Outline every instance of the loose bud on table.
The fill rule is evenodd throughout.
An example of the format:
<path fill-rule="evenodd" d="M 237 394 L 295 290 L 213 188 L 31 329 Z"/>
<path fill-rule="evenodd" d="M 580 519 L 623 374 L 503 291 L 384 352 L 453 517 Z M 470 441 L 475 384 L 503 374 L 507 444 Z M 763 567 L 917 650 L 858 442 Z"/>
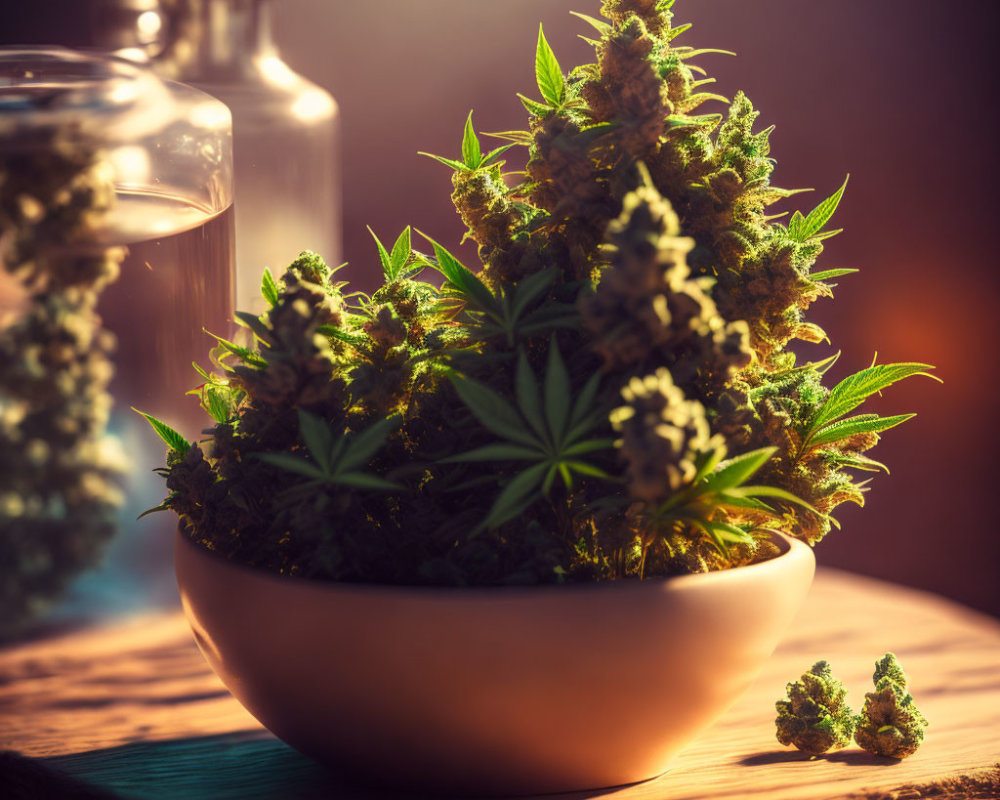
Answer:
<path fill-rule="evenodd" d="M 841 748 L 850 743 L 856 721 L 856 717 L 845 702 L 847 692 L 840 681 L 833 677 L 830 665 L 825 661 L 819 661 L 797 681 L 787 684 L 788 699 L 777 701 L 776 735 L 779 742 L 784 745 L 793 745 L 804 752 L 814 755 Z"/>
<path fill-rule="evenodd" d="M 912 695 L 907 691 L 907 679 L 894 654 L 889 653 L 877 662 L 873 679 L 875 691 L 866 694 L 865 702 L 855 735 L 855 740 L 860 747 L 874 754 L 899 759 L 912 755 L 922 743 L 928 722 L 914 704 Z"/>

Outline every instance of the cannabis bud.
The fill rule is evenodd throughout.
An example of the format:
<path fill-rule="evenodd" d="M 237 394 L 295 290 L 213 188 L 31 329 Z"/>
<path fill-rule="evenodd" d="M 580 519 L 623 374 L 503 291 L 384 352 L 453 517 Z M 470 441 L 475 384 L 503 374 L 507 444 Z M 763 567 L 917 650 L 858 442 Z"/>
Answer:
<path fill-rule="evenodd" d="M 913 754 L 923 741 L 927 721 L 914 704 L 912 695 L 908 693 L 906 676 L 893 653 L 888 653 L 877 662 L 873 678 L 876 690 L 867 694 L 854 739 L 860 747 L 874 754 L 892 758 L 901 759 Z"/>
<path fill-rule="evenodd" d="M 116 531 L 115 513 L 122 500 L 119 480 L 126 467 L 124 452 L 105 433 L 112 400 L 107 390 L 113 373 L 114 336 L 102 329 L 96 306 L 102 289 L 116 279 L 124 250 L 95 246 L 95 239 L 114 203 L 113 173 L 96 146 L 70 131 L 45 130 L 36 135 L 32 151 L 8 154 L 0 161 L 0 269 L 21 284 L 29 303 L 10 322 L 0 320 L 0 638 L 16 634 L 66 587 L 74 575 L 97 562 L 105 544 Z"/>
<path fill-rule="evenodd" d="M 695 245 L 694 240 L 680 235 L 679 220 L 670 203 L 652 186 L 645 185 L 624 196 L 622 215 L 609 225 L 607 237 L 611 253 L 611 265 L 603 271 L 594 294 L 580 301 L 583 323 L 595 337 L 593 348 L 603 359 L 606 370 L 620 369 L 641 372 L 651 365 L 667 364 L 674 381 L 687 393 L 699 398 L 715 394 L 724 386 L 734 370 L 750 363 L 746 322 L 728 322 L 720 316 L 710 296 L 711 278 L 692 278 L 685 258 Z"/>
<path fill-rule="evenodd" d="M 687 399 L 681 389 L 675 385 L 668 369 L 660 367 L 655 374 L 634 379 L 620 392 L 627 404 L 612 412 L 610 417 L 615 430 L 622 434 L 621 452 L 628 465 L 631 492 L 636 499 L 653 501 L 664 498 L 692 480 L 696 472 L 696 459 L 699 453 L 720 446 L 721 438 L 711 436 L 704 408 L 698 401 Z"/>
<path fill-rule="evenodd" d="M 784 745 L 790 744 L 811 755 L 818 755 L 828 751 L 842 748 L 850 743 L 856 722 L 856 717 L 845 702 L 847 692 L 840 681 L 833 677 L 830 664 L 826 660 L 815 663 L 798 681 L 787 684 L 786 691 L 789 699 L 777 701 L 776 735 L 779 742 Z"/>

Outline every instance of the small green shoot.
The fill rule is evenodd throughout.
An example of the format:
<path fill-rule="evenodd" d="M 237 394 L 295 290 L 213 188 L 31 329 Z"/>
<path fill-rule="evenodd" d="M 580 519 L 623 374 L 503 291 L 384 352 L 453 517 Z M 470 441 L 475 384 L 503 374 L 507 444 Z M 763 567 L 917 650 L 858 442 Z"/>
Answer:
<path fill-rule="evenodd" d="M 788 229 L 789 237 L 795 241 L 805 242 L 811 239 L 818 241 L 829 238 L 842 231 L 836 230 L 820 233 L 832 217 L 837 209 L 842 198 L 850 177 L 849 174 L 839 189 L 832 195 L 823 201 L 805 217 L 797 210 L 789 222 Z"/>
<path fill-rule="evenodd" d="M 132 407 L 133 411 L 145 418 L 156 433 L 170 449 L 176 452 L 181 456 L 185 455 L 191 447 L 191 443 L 186 440 L 180 433 L 165 423 L 149 414 Z"/>

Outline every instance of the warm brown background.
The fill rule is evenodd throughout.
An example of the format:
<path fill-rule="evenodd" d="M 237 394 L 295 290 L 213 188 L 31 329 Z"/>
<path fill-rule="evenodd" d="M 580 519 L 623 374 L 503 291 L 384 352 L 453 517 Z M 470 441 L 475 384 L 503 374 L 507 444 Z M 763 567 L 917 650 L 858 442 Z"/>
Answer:
<path fill-rule="evenodd" d="M 941 593 L 1000 615 L 1000 526 L 997 521 L 997 404 L 998 244 L 996 71 L 993 56 L 1000 5 L 986 0 L 878 0 L 826 3 L 797 0 L 677 0 L 677 18 L 695 24 L 679 43 L 736 50 L 740 57 L 706 56 L 698 61 L 719 79 L 715 89 L 725 96 L 744 88 L 762 112 L 761 126 L 778 124 L 772 139 L 779 186 L 817 188 L 815 195 L 788 200 L 782 210 L 812 205 L 833 191 L 850 171 L 851 183 L 835 222 L 847 232 L 829 242 L 823 266 L 859 266 L 863 272 L 843 279 L 836 301 L 819 304 L 813 315 L 844 353 L 833 377 L 867 366 L 877 349 L 880 360 L 925 360 L 938 365 L 943 386 L 918 378 L 894 388 L 872 406 L 886 412 L 916 411 L 919 418 L 888 434 L 874 455 L 891 466 L 891 476 L 876 475 L 866 509 L 845 508 L 838 514 L 844 528 L 818 546 L 819 561 Z M 277 30 L 285 57 L 295 68 L 335 92 L 344 117 L 345 252 L 350 279 L 371 287 L 376 268 L 365 224 L 387 239 L 409 223 L 455 245 L 463 232 L 450 206 L 448 170 L 415 154 L 418 149 L 455 156 L 465 114 L 473 107 L 482 131 L 524 127 L 524 114 L 514 92 L 533 93 L 533 51 L 539 19 L 565 69 L 590 57 L 587 46 L 574 37 L 588 28 L 567 15 L 570 9 L 596 14 L 598 0 L 280 0 Z M 79 43 L 81 27 L 58 30 L 57 2 L 37 4 L 51 7 L 35 39 Z M 22 4 L 0 1 L 0 41 L 24 41 L 32 21 L 18 23 L 9 14 Z M 810 346 L 809 357 L 829 354 L 827 346 Z"/>

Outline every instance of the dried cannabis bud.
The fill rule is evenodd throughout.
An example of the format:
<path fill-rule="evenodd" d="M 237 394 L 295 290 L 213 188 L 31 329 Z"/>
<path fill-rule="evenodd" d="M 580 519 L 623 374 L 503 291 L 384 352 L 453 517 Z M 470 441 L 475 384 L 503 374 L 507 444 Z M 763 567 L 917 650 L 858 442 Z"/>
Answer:
<path fill-rule="evenodd" d="M 94 149 L 64 133 L 35 142 L 30 152 L 8 154 L 0 165 L 0 242 L 3 246 L 3 267 L 25 287 L 28 306 L 0 331 L 0 590 L 0 636 L 11 634 L 39 612 L 83 569 L 94 564 L 115 530 L 114 512 L 122 500 L 119 482 L 125 458 L 104 435 L 112 400 L 107 392 L 112 373 L 113 336 L 102 329 L 95 309 L 100 290 L 117 277 L 123 251 L 94 246 L 92 233 L 113 202 L 114 194 L 108 170 Z"/>
<path fill-rule="evenodd" d="M 845 701 L 847 691 L 839 680 L 833 677 L 829 662 L 819 661 L 797 681 L 787 684 L 786 690 L 788 699 L 777 701 L 776 735 L 779 742 L 784 745 L 791 745 L 811 755 L 819 755 L 828 751 L 842 748 L 850 743 L 856 722 L 855 716 Z"/>
<path fill-rule="evenodd" d="M 390 248 L 374 239 L 385 282 L 372 296 L 349 292 L 315 256 L 302 256 L 279 280 L 265 273 L 266 314 L 237 316 L 248 331 L 244 344 L 223 340 L 215 358 L 222 375 L 203 372 L 202 401 L 217 423 L 206 440 L 192 444 L 159 426 L 170 447 L 167 508 L 177 511 L 195 539 L 216 551 L 279 571 L 340 580 L 463 585 L 607 580 L 723 569 L 772 556 L 774 530 L 815 543 L 830 530 L 839 503 L 864 499 L 851 471 L 882 468 L 866 455 L 881 433 L 911 416 L 852 413 L 871 395 L 931 367 L 917 363 L 873 365 L 827 389 L 823 377 L 836 358 L 797 363 L 790 342 L 821 343 L 826 335 L 805 317 L 813 302 L 833 295 L 831 280 L 854 270 L 814 270 L 844 186 L 807 214 L 796 212 L 783 224 L 769 207 L 795 193 L 771 185 L 770 128 L 756 130 L 758 114 L 742 92 L 730 100 L 701 90 L 712 81 L 693 60 L 713 52 L 675 43 L 689 26 L 674 24 L 671 0 L 604 0 L 600 18 L 576 15 L 595 30 L 594 61 L 564 72 L 540 29 L 534 55 L 539 99 L 520 96 L 528 114 L 526 129 L 495 134 L 503 143 L 484 150 L 469 113 L 457 158 L 431 156 L 451 169 L 452 200 L 482 263 L 469 269 L 433 239 L 430 254 L 415 249 L 408 227 Z M 524 170 L 505 171 L 507 152 L 525 147 Z M 711 101 L 728 105 L 726 113 L 701 113 Z"/>
<path fill-rule="evenodd" d="M 912 755 L 922 743 L 928 722 L 914 704 L 912 695 L 907 691 L 907 678 L 894 654 L 888 652 L 883 658 L 877 661 L 873 678 L 875 691 L 866 694 L 865 704 L 859 717 L 854 739 L 861 748 L 876 755 L 899 759 Z"/>
<path fill-rule="evenodd" d="M 621 393 L 627 404 L 612 412 L 610 418 L 615 430 L 622 434 L 621 453 L 628 465 L 629 491 L 636 499 L 650 502 L 663 501 L 682 487 L 691 483 L 697 471 L 698 454 L 715 449 L 721 445 L 721 437 L 711 437 L 704 407 L 699 402 L 686 399 L 683 392 L 674 384 L 669 370 L 661 367 L 656 373 L 641 379 L 634 377 Z"/>
<path fill-rule="evenodd" d="M 610 266 L 601 273 L 595 292 L 580 303 L 584 324 L 594 335 L 594 349 L 603 357 L 606 369 L 641 373 L 651 365 L 667 365 L 672 380 L 699 399 L 719 393 L 734 370 L 750 362 L 746 324 L 742 321 L 727 323 L 718 313 L 709 294 L 711 279 L 692 279 L 685 259 L 695 242 L 680 235 L 679 220 L 668 202 L 652 186 L 644 186 L 625 196 L 621 216 L 608 226 L 608 239 L 613 251 Z"/>

